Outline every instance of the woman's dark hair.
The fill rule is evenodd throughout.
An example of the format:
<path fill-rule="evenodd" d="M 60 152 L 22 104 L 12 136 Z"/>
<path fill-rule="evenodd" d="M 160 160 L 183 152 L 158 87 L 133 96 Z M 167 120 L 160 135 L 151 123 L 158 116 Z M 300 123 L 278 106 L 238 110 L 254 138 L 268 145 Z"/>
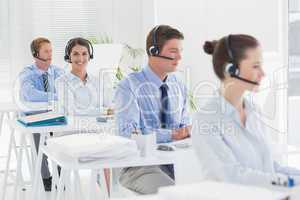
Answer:
<path fill-rule="evenodd" d="M 213 65 L 214 71 L 217 76 L 220 80 L 222 80 L 226 77 L 224 75 L 225 67 L 228 63 L 232 62 L 238 66 L 241 61 L 242 60 L 246 58 L 245 52 L 250 48 L 255 48 L 259 46 L 259 43 L 257 39 L 252 36 L 243 34 L 234 34 L 236 35 L 232 35 L 226 36 L 217 41 L 217 40 L 210 41 L 206 41 L 203 46 L 204 51 L 208 54 L 212 55 L 213 61 Z M 231 58 L 230 54 L 231 52 L 232 56 Z"/>

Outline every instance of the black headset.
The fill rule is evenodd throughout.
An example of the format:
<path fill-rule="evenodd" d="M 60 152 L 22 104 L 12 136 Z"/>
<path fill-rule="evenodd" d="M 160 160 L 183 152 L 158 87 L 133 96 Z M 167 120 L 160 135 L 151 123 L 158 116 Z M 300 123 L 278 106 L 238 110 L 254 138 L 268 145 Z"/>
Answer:
<path fill-rule="evenodd" d="M 225 37 L 225 45 L 227 52 L 227 53 L 229 57 L 229 63 L 226 67 L 225 71 L 231 75 L 232 76 L 239 76 L 240 72 L 237 64 L 235 61 L 231 48 L 230 44 L 231 40 L 230 40 L 231 35 L 229 35 Z"/>
<path fill-rule="evenodd" d="M 231 49 L 231 35 L 229 35 L 225 37 L 225 45 L 227 52 L 227 53 L 229 57 L 229 61 L 225 68 L 225 72 L 227 72 L 231 77 L 236 78 L 240 80 L 251 84 L 258 85 L 260 84 L 257 82 L 246 79 L 239 76 L 240 75 L 240 71 L 238 65 L 235 61 L 233 53 Z"/>
<path fill-rule="evenodd" d="M 160 27 L 160 25 L 157 25 L 154 29 L 152 33 L 152 46 L 150 46 L 148 50 L 150 55 L 150 56 L 157 57 L 170 60 L 174 60 L 174 58 L 159 55 L 160 53 L 160 49 L 158 45 L 158 42 L 157 33 Z"/>
<path fill-rule="evenodd" d="M 154 29 L 152 33 L 152 46 L 149 47 L 149 53 L 152 57 L 153 56 L 159 55 L 160 51 L 158 46 L 156 36 L 157 38 L 156 34 L 157 35 L 156 33 L 160 26 L 158 24 Z"/>
<path fill-rule="evenodd" d="M 38 53 L 36 49 L 33 41 L 32 41 L 30 46 L 31 52 L 33 57 L 37 58 L 38 57 Z"/>
<path fill-rule="evenodd" d="M 67 44 L 65 48 L 65 52 L 64 59 L 65 61 L 71 63 L 70 55 L 71 51 L 71 48 L 73 48 L 73 44 L 77 39 L 78 41 L 78 39 L 83 41 L 87 43 L 89 47 L 88 46 L 88 50 L 90 58 L 91 59 L 93 59 L 94 55 L 93 57 L 94 51 L 93 46 L 91 42 L 89 40 L 82 38 L 78 37 L 76 38 L 70 39 Z"/>

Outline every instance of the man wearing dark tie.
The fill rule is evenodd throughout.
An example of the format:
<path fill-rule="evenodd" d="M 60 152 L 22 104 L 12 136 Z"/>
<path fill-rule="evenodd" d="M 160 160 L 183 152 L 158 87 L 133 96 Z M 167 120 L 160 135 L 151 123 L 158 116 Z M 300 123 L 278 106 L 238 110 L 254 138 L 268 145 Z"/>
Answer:
<path fill-rule="evenodd" d="M 139 129 L 143 135 L 155 131 L 157 143 L 164 143 L 183 139 L 189 136 L 191 123 L 187 111 L 187 90 L 184 85 L 172 72 L 176 71 L 177 66 L 181 58 L 182 45 L 181 43 L 184 38 L 183 34 L 176 29 L 166 25 L 161 25 L 153 28 L 148 35 L 146 43 L 148 58 L 148 64 L 139 72 L 133 73 L 119 83 L 116 93 L 115 100 L 116 115 L 119 134 L 129 138 L 134 130 Z M 143 194 L 148 194 L 155 193 L 160 186 L 174 185 L 174 174 L 172 165 L 165 165 L 161 166 L 134 167 L 123 169 L 121 173 L 120 180 L 122 185 L 136 192 Z"/>
<path fill-rule="evenodd" d="M 58 67 L 51 64 L 52 58 L 52 49 L 51 42 L 46 38 L 41 37 L 34 39 L 31 43 L 30 48 L 33 58 L 35 62 L 30 65 L 25 67 L 19 75 L 20 87 L 20 99 L 24 102 L 46 102 L 50 101 L 57 100 L 56 92 L 54 87 L 55 83 L 54 82 L 59 76 L 63 74 L 63 70 Z M 46 192 L 51 190 L 51 181 L 52 179 L 49 172 L 47 160 L 45 156 L 43 156 L 42 168 L 41 171 L 44 184 Z M 39 133 L 34 133 L 34 140 L 37 151 L 39 147 L 40 135 Z"/>

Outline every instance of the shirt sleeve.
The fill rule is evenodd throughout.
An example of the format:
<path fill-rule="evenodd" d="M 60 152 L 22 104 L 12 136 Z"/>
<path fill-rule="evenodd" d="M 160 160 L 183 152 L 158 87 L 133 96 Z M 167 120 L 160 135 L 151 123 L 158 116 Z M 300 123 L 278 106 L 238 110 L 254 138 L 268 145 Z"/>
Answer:
<path fill-rule="evenodd" d="M 157 143 L 165 143 L 172 142 L 172 130 L 168 129 L 151 129 L 147 128 L 149 129 L 144 129 L 141 131 L 145 134 L 147 134 L 149 132 L 155 133 L 156 135 L 156 139 Z"/>
<path fill-rule="evenodd" d="M 140 108 L 138 104 L 137 98 L 129 86 L 129 84 L 125 81 L 120 82 L 116 91 L 115 97 L 114 99 L 115 103 L 116 115 L 116 120 L 118 128 L 118 133 L 122 136 L 126 137 L 130 137 L 132 132 L 136 129 L 140 129 L 143 134 L 147 134 L 151 132 L 156 134 L 157 143 L 161 143 L 168 142 L 172 141 L 171 136 L 171 130 L 167 129 L 153 129 L 145 126 L 141 118 L 140 113 Z"/>
<path fill-rule="evenodd" d="M 140 124 L 140 109 L 138 105 L 137 100 L 135 96 L 131 90 L 126 80 L 122 80 L 119 84 L 116 91 L 114 100 L 116 113 L 116 119 L 118 130 L 119 135 L 126 137 L 130 137 L 133 130 L 142 128 Z"/>
<path fill-rule="evenodd" d="M 20 83 L 20 96 L 22 100 L 32 102 L 47 102 L 48 100 L 48 96 L 47 92 L 46 92 L 36 89 L 34 80 L 32 78 L 31 74 L 24 72 L 20 75 L 19 79 Z"/>
<path fill-rule="evenodd" d="M 281 166 L 278 162 L 274 161 L 274 167 L 276 172 L 277 172 L 291 176 L 299 176 L 300 178 L 300 170 L 296 168 L 292 167 L 285 166 Z"/>

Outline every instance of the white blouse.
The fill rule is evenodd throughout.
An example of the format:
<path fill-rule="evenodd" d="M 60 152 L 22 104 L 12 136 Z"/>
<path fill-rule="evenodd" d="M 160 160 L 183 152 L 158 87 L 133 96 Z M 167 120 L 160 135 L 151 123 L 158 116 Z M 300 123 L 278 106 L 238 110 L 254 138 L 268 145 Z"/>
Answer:
<path fill-rule="evenodd" d="M 84 82 L 79 77 L 75 75 L 70 72 L 68 72 L 56 80 L 56 85 L 58 100 L 55 106 L 58 112 L 67 115 L 91 115 L 96 113 L 100 113 L 100 102 L 99 81 L 94 77 L 89 74 Z"/>

